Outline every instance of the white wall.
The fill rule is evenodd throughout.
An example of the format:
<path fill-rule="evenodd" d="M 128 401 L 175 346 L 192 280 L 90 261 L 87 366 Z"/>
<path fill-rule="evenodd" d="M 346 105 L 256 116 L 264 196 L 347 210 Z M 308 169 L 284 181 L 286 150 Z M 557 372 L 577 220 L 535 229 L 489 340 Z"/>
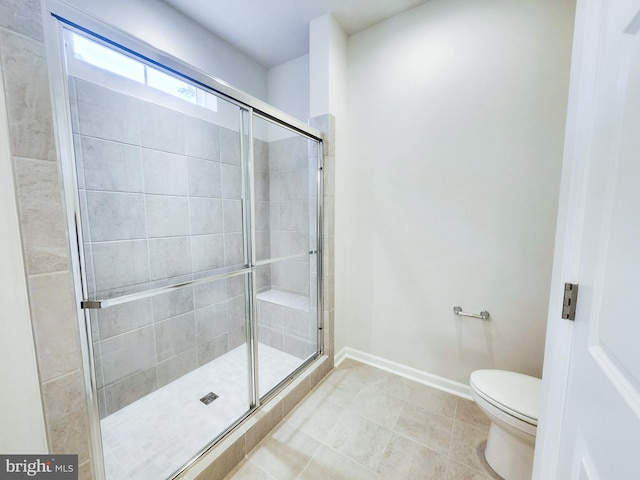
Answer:
<path fill-rule="evenodd" d="M 471 371 L 480 368 L 502 368 L 540 376 L 541 372 L 564 128 L 574 4 L 572 0 L 433 0 L 348 38 L 348 154 L 337 164 L 336 221 L 336 323 L 349 347 L 466 384 Z M 492 314 L 490 322 L 453 316 L 454 304 L 474 313 L 486 309 Z"/>
<path fill-rule="evenodd" d="M 38 376 L 28 302 L 13 179 L 10 154 L 2 69 L 0 64 L 0 226 L 0 299 L 1 311 L 0 318 L 0 383 L 3 392 L 0 396 L 0 451 L 4 454 L 47 453 L 47 447 Z"/>
<path fill-rule="evenodd" d="M 272 68 L 268 70 L 268 91 L 267 102 L 273 106 L 302 121 L 307 122 L 309 115 L 309 55 L 305 55 L 298 58 Z"/>
<path fill-rule="evenodd" d="M 107 2 L 98 2 L 91 0 L 66 0 L 69 4 L 106 22 L 188 63 L 205 72 L 222 80 L 243 91 L 263 100 L 267 100 L 267 70 L 257 62 L 231 45 L 194 22 L 164 2 L 156 0 L 111 0 Z"/>

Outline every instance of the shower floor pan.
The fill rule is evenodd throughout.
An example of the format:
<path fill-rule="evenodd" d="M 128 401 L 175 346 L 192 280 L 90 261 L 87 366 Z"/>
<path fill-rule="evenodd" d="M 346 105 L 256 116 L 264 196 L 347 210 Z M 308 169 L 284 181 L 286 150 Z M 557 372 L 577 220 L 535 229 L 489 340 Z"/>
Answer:
<path fill-rule="evenodd" d="M 102 439 L 107 480 L 158 480 L 167 478 L 245 413 L 248 409 L 246 344 L 231 351 L 101 420 Z M 258 343 L 260 392 L 267 392 L 302 363 L 301 359 L 265 345 Z M 208 405 L 199 400 L 212 392 L 218 396 Z"/>

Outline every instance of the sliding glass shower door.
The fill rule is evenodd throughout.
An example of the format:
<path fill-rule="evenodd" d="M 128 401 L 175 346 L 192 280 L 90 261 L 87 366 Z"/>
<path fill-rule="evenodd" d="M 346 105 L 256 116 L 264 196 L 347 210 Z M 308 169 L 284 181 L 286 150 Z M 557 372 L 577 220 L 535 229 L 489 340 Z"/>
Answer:
<path fill-rule="evenodd" d="M 257 318 L 258 338 L 262 351 L 260 357 L 260 396 L 264 395 L 276 384 L 283 380 L 318 351 L 318 283 L 317 279 L 318 239 L 318 144 L 304 136 L 255 114 L 253 123 L 254 139 L 253 169 L 255 178 L 256 244 L 256 264 L 260 273 L 257 295 Z M 269 367 L 268 360 L 277 357 L 278 371 Z M 267 138 L 266 142 L 257 136 Z"/>
<path fill-rule="evenodd" d="M 67 195 L 74 197 L 79 223 L 76 234 L 89 351 L 92 357 L 92 389 L 96 399 L 106 479 L 167 479 L 253 410 L 265 396 L 321 351 L 318 341 L 319 283 L 318 140 L 254 110 L 251 106 L 218 94 L 204 83 L 108 42 L 62 21 L 63 44 L 73 178 L 66 181 Z"/>

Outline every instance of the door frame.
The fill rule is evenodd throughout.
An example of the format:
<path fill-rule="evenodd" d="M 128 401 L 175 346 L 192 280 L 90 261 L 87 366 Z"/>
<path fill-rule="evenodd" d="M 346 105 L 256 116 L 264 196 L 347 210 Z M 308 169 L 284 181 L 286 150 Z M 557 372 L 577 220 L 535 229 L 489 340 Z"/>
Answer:
<path fill-rule="evenodd" d="M 586 198 L 586 188 L 590 167 L 590 149 L 592 137 L 592 127 L 595 115 L 595 92 L 598 78 L 597 69 L 600 58 L 600 47 L 605 20 L 602 3 L 595 0 L 577 0 L 576 9 L 563 160 L 548 316 L 540 405 L 540 420 L 538 425 L 532 479 L 537 480 L 551 480 L 555 478 L 560 460 L 560 449 L 564 428 L 564 410 L 568 389 L 569 371 L 572 353 L 573 322 L 561 318 L 565 282 L 578 283 Z"/>

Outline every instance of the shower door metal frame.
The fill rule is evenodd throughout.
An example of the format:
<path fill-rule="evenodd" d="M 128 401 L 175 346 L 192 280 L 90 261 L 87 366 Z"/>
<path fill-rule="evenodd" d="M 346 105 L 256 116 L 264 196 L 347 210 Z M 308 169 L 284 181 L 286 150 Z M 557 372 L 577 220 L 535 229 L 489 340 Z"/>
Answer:
<path fill-rule="evenodd" d="M 196 285 L 244 274 L 246 278 L 245 295 L 249 373 L 249 411 L 197 453 L 170 478 L 180 475 L 240 423 L 255 411 L 260 404 L 276 394 L 324 351 L 322 322 L 323 318 L 322 246 L 323 242 L 323 132 L 234 87 L 124 32 L 72 7 L 60 0 L 44 0 L 43 23 L 53 111 L 54 128 L 62 178 L 62 187 L 70 249 L 71 267 L 80 333 L 81 352 L 91 440 L 91 456 L 97 480 L 106 480 L 104 464 L 89 310 L 107 307 L 168 292 L 189 285 Z M 63 47 L 63 33 L 65 29 L 76 30 L 117 48 L 123 49 L 139 59 L 185 79 L 237 106 L 239 110 L 243 188 L 242 210 L 243 216 L 244 252 L 245 268 L 225 274 L 104 300 L 91 300 L 86 297 L 87 285 L 74 147 L 71 118 L 68 106 L 69 93 L 66 79 L 65 54 Z M 260 398 L 258 386 L 256 281 L 255 237 L 252 122 L 255 114 L 309 139 L 317 142 L 317 187 L 316 250 L 304 255 L 317 254 L 317 316 L 318 338 L 316 354 L 305 361 L 267 394 Z M 246 133 L 243 119 L 245 115 L 249 119 Z"/>

